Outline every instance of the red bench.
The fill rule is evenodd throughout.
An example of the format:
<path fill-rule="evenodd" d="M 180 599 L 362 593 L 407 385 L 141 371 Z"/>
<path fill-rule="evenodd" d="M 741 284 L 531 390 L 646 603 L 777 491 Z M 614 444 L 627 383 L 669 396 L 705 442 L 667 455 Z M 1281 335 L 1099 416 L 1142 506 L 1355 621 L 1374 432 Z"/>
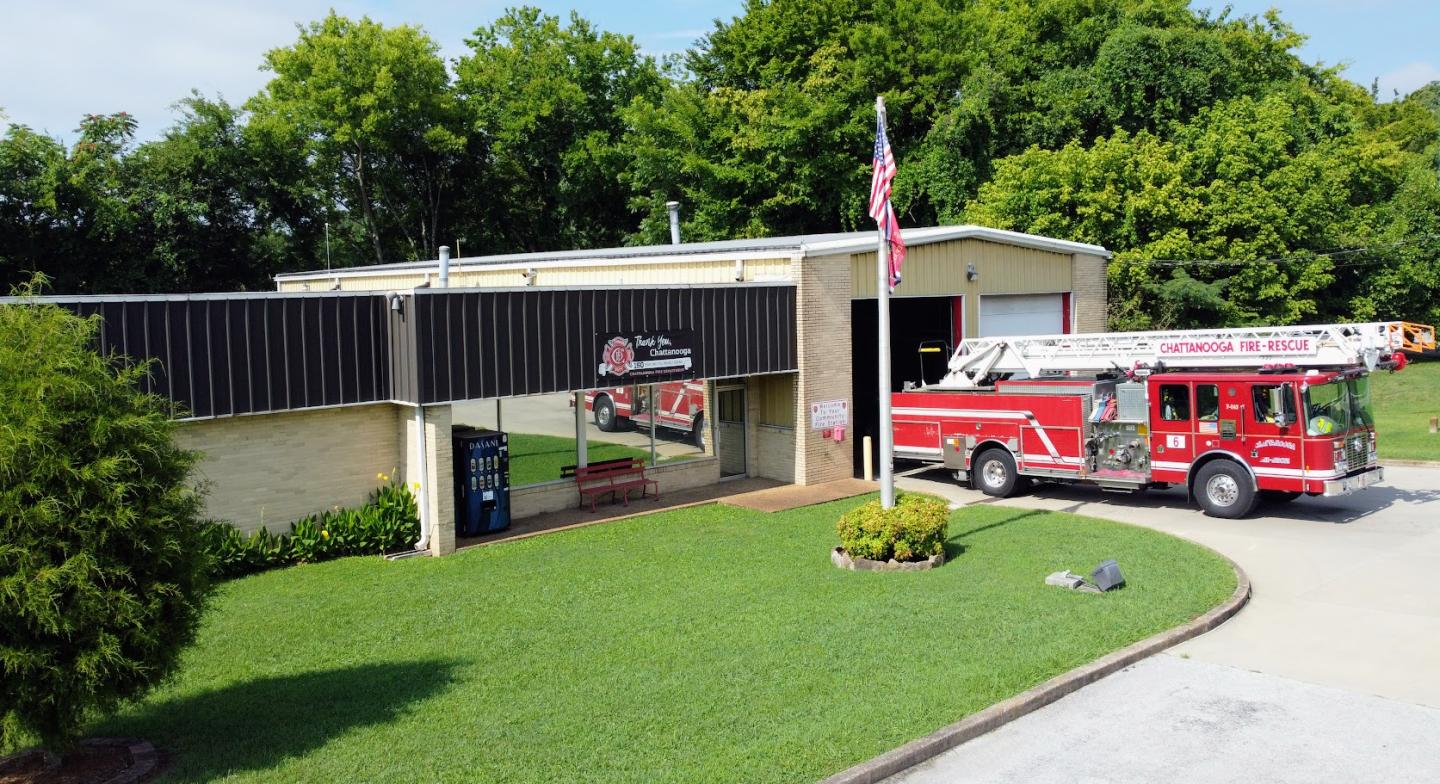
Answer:
<path fill-rule="evenodd" d="M 562 478 L 575 478 L 582 508 L 588 498 L 592 512 L 596 511 L 596 501 L 601 495 L 609 494 L 613 500 L 622 500 L 628 507 L 629 491 L 640 488 L 644 498 L 649 488 L 654 488 L 654 499 L 659 500 L 658 481 L 646 476 L 644 460 L 638 458 L 624 458 L 590 464 L 582 467 L 566 466 L 562 468 Z"/>

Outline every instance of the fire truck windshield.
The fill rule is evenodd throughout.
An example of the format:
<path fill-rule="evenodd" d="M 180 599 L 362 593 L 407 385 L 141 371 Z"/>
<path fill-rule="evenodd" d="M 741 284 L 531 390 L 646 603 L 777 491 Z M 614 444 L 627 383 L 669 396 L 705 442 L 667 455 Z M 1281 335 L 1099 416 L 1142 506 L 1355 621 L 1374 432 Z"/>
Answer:
<path fill-rule="evenodd" d="M 1346 431 L 1351 427 L 1352 419 L 1356 425 L 1367 425 L 1370 420 L 1370 408 L 1368 378 L 1347 380 L 1337 379 L 1332 382 L 1308 387 L 1304 394 L 1306 414 L 1307 433 L 1312 436 L 1322 436 Z"/>

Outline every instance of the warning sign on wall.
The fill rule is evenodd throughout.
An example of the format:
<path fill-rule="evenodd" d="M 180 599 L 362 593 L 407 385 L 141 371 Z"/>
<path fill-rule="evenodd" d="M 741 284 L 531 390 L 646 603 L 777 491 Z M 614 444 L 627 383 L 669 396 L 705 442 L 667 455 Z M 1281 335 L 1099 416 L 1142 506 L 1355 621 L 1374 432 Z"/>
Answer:
<path fill-rule="evenodd" d="M 811 423 L 812 430 L 821 430 L 829 428 L 849 426 L 848 402 L 844 400 L 832 400 L 830 401 L 819 401 L 810 403 Z"/>

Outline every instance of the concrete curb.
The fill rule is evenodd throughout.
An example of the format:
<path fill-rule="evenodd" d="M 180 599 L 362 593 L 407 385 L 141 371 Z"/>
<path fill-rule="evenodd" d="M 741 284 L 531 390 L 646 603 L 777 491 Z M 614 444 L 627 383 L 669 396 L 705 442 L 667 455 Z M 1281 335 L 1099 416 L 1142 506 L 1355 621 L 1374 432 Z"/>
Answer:
<path fill-rule="evenodd" d="M 1382 459 L 1380 462 L 1381 467 L 1388 466 L 1416 467 L 1427 468 L 1440 468 L 1440 461 L 1421 460 L 1413 459 Z"/>
<path fill-rule="evenodd" d="M 1145 639 L 1060 675 L 1037 686 L 870 760 L 823 779 L 819 784 L 873 784 L 1000 727 L 1104 677 L 1175 645 L 1212 630 L 1236 614 L 1248 601 L 1251 591 L 1248 575 L 1232 560 L 1216 552 L 1230 563 L 1237 577 L 1237 587 L 1228 599 L 1196 619 Z"/>

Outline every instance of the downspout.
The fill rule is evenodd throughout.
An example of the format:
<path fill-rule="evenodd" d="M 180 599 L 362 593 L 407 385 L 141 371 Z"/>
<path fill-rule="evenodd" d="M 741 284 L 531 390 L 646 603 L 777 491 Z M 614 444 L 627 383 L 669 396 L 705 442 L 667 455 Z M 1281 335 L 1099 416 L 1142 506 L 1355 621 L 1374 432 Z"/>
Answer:
<path fill-rule="evenodd" d="M 449 273 L 450 265 L 450 248 L 447 246 L 440 246 L 438 250 L 439 252 L 439 279 L 437 285 L 438 288 L 448 288 Z"/>
<path fill-rule="evenodd" d="M 417 551 L 423 551 L 429 549 L 430 529 L 430 515 L 428 505 L 429 478 L 428 473 L 428 452 L 426 434 L 426 425 L 423 404 L 417 403 L 415 417 L 419 458 L 420 489 L 417 497 L 418 513 L 420 525 L 420 537 L 413 548 Z"/>
<path fill-rule="evenodd" d="M 668 201 L 665 205 L 669 214 L 669 224 L 671 239 L 671 243 L 676 245 L 680 244 L 680 234 L 679 211 L 680 203 L 677 201 Z"/>

